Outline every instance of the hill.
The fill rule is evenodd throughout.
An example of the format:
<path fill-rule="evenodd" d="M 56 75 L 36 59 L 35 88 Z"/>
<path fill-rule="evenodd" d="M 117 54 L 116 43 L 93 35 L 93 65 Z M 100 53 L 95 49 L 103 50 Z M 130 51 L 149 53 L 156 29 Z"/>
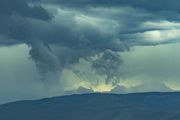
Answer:
<path fill-rule="evenodd" d="M 96 93 L 98 94 L 93 94 L 75 95 L 56 97 L 33 101 L 22 101 L 11 103 L 5 104 L 0 106 L 0 120 L 180 120 L 180 93 L 139 93 L 119 95 L 117 94 L 102 94 Z"/>

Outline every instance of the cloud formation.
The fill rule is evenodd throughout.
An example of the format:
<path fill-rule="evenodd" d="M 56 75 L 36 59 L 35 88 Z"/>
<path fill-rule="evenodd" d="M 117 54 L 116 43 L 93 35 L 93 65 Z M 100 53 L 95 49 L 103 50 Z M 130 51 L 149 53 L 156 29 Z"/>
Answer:
<path fill-rule="evenodd" d="M 25 44 L 30 47 L 29 54 L 30 58 L 34 61 L 39 71 L 43 77 L 43 81 L 59 81 L 59 76 L 67 69 L 77 76 L 85 78 L 93 73 L 97 77 L 101 76 L 105 80 L 107 84 L 119 84 L 119 79 L 126 79 L 129 75 L 123 66 L 124 60 L 121 55 L 121 53 L 131 50 L 134 46 L 150 46 L 174 43 L 179 42 L 180 14 L 179 16 L 180 9 L 178 0 L 150 0 L 152 1 L 142 0 L 135 1 L 129 0 L 67 0 L 18 0 L 14 1 L 8 0 L 0 0 L 0 46 L 8 46 L 20 44 Z M 82 74 L 82 69 L 84 70 L 82 63 L 86 63 L 87 67 L 89 71 L 86 74 Z"/>

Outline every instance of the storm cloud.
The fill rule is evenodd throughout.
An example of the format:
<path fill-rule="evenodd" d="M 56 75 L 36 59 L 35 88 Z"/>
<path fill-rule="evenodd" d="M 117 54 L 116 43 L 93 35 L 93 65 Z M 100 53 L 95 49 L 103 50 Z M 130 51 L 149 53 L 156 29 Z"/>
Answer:
<path fill-rule="evenodd" d="M 59 81 L 59 79 L 65 79 L 62 74 L 71 71 L 73 75 L 78 76 L 81 78 L 85 78 L 93 74 L 97 77 L 92 79 L 98 79 L 97 76 L 101 76 L 105 80 L 105 84 L 112 84 L 113 86 L 117 86 L 121 79 L 128 79 L 130 75 L 124 64 L 124 60 L 121 55 L 123 53 L 129 51 L 136 46 L 158 46 L 158 45 L 175 43 L 179 42 L 180 36 L 179 34 L 180 30 L 180 14 L 179 16 L 180 9 L 178 0 L 135 0 L 137 1 L 127 0 L 61 0 L 0 0 L 0 47 L 25 44 L 30 48 L 29 52 L 29 56 L 34 62 L 38 70 L 42 76 L 42 80 L 48 85 L 51 81 Z M 86 63 L 87 68 L 83 68 L 83 63 Z M 93 84 L 98 85 L 101 81 L 100 79 L 99 82 Z M 85 74 L 81 74 L 87 69 Z M 89 81 L 86 78 L 85 81 Z"/>

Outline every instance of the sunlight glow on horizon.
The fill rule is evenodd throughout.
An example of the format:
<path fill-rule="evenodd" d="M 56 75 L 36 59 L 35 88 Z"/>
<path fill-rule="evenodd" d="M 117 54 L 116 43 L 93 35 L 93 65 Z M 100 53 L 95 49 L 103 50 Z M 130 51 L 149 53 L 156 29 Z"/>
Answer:
<path fill-rule="evenodd" d="M 100 84 L 96 86 L 91 89 L 95 92 L 110 92 L 114 87 L 110 84 Z"/>

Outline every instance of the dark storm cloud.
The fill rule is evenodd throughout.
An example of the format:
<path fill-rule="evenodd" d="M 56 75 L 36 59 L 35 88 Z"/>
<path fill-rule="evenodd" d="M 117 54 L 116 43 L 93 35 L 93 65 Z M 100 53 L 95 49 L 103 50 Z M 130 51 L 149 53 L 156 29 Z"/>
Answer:
<path fill-rule="evenodd" d="M 28 5 L 28 3 L 24 0 L 14 0 L 16 1 L 8 0 L 0 0 L 0 12 L 1 16 L 6 16 L 19 15 L 23 17 L 35 18 L 36 19 L 46 20 L 50 19 L 50 17 L 47 11 L 40 6 L 32 6 Z"/>
<path fill-rule="evenodd" d="M 102 6 L 106 7 L 107 6 L 111 7 L 118 6 L 133 6 L 131 7 L 141 8 L 146 10 L 157 11 L 165 11 L 163 10 L 171 11 L 175 11 L 180 12 L 180 1 L 178 0 L 170 0 L 172 1 L 166 0 L 67 0 L 69 1 L 61 0 L 50 0 L 52 1 L 46 0 L 38 0 L 42 2 L 53 3 L 58 3 L 63 6 L 67 6 L 82 7 L 87 7 L 92 6 L 97 7 Z M 37 0 L 30 0 L 35 2 Z"/>
<path fill-rule="evenodd" d="M 108 81 L 114 77 L 118 77 L 118 76 L 122 77 L 121 73 L 120 75 L 119 67 L 116 66 L 121 66 L 122 62 L 122 61 L 119 55 L 109 50 L 106 50 L 104 53 L 98 60 L 94 61 L 93 66 L 94 67 L 98 74 L 103 74 L 107 75 L 106 82 L 106 83 L 110 82 Z"/>
<path fill-rule="evenodd" d="M 169 21 L 172 26 L 172 20 L 179 21 L 179 15 L 178 13 L 180 9 L 178 5 L 179 1 L 175 0 L 170 1 L 166 0 L 153 0 L 149 1 L 145 0 L 134 1 L 126 0 L 70 0 L 41 0 L 37 1 L 33 0 L 18 0 L 14 1 L 8 0 L 0 0 L 0 44 L 5 45 L 24 43 L 28 44 L 31 48 L 29 53 L 31 57 L 36 63 L 42 73 L 45 73 L 49 71 L 60 71 L 76 63 L 78 63 L 80 58 L 92 62 L 92 67 L 96 69 L 97 73 L 107 75 L 107 79 L 110 79 L 114 76 L 119 75 L 119 68 L 122 62 L 121 58 L 118 54 L 118 52 L 128 51 L 131 46 L 140 45 L 155 45 L 164 43 L 171 39 L 172 36 L 165 36 L 162 41 L 160 36 L 166 34 L 165 30 L 169 30 L 168 26 L 163 28 L 162 26 L 158 26 L 158 21 L 161 25 L 161 21 Z M 176 28 L 176 32 L 172 31 L 172 34 L 177 35 L 178 30 Z M 154 27 L 148 27 L 150 21 L 150 24 L 155 24 Z M 160 41 L 152 41 L 157 38 Z M 99 56 L 95 59 L 93 59 L 94 56 Z M 100 54 L 104 54 L 101 57 Z"/>
<path fill-rule="evenodd" d="M 41 20 L 46 21 L 51 19 L 51 15 L 44 9 L 40 6 L 34 5 L 35 6 L 30 5 L 24 0 L 17 0 L 13 1 L 9 0 L 0 0 L 0 38 L 1 44 L 4 44 L 8 45 L 8 43 L 11 44 L 20 43 L 29 39 L 31 39 L 32 34 L 31 34 L 34 29 L 32 28 L 33 24 L 34 23 L 30 20 Z"/>

